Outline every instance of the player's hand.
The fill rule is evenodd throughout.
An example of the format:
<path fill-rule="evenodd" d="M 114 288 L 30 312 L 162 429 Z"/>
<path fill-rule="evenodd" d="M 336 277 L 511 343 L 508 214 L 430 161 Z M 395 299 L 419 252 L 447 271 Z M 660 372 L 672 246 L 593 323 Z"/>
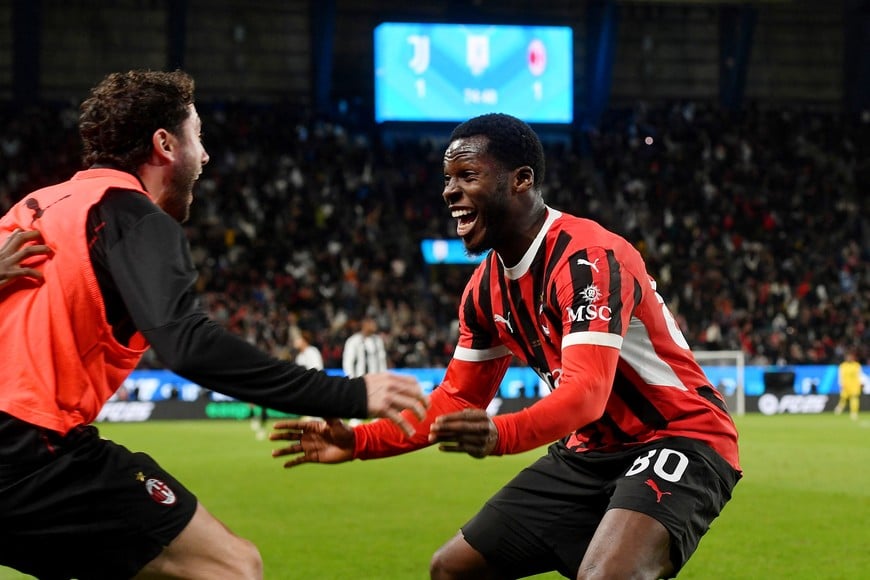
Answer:
<path fill-rule="evenodd" d="M 367 391 L 367 400 L 369 417 L 379 417 L 386 418 L 394 422 L 410 437 L 414 435 L 415 430 L 401 414 L 402 410 L 409 409 L 420 420 L 424 419 L 428 405 L 428 400 L 416 379 L 411 376 L 385 372 L 364 375 Z"/>
<path fill-rule="evenodd" d="M 291 441 L 289 446 L 271 451 L 274 458 L 292 456 L 292 458 L 284 463 L 284 467 L 288 468 L 305 463 L 321 463 L 332 464 L 345 462 L 352 459 L 355 441 L 353 430 L 339 419 L 326 419 L 325 421 L 315 420 L 285 420 L 276 422 L 269 439 L 273 441 Z"/>
<path fill-rule="evenodd" d="M 477 409 L 466 409 L 459 412 L 444 415 L 437 417 L 430 427 L 429 441 L 440 443 L 439 447 L 440 451 L 455 452 L 464 452 L 476 458 L 482 458 L 490 454 L 495 448 L 498 441 L 498 432 L 496 426 L 485 410 Z"/>
<path fill-rule="evenodd" d="M 40 271 L 33 268 L 21 266 L 21 262 L 33 256 L 44 256 L 49 257 L 54 253 L 48 246 L 44 245 L 41 233 L 36 230 L 25 231 L 17 228 L 5 241 L 0 249 L 0 287 L 4 286 L 16 278 L 30 278 L 40 282 L 43 282 L 43 275 Z"/>

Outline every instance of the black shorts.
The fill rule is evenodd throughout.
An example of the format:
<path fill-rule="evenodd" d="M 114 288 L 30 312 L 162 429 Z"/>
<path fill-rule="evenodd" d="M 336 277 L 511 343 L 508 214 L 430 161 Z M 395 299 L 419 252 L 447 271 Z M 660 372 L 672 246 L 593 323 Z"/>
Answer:
<path fill-rule="evenodd" d="M 509 577 L 523 577 L 554 570 L 569 578 L 575 578 L 584 554 L 605 512 L 613 508 L 623 508 L 647 514 L 663 524 L 671 535 L 671 560 L 676 574 L 695 550 L 701 538 L 729 499 L 740 474 L 707 445 L 686 438 L 667 438 L 624 451 L 574 453 L 558 443 L 550 446 L 548 454 L 521 472 L 487 502 L 480 512 L 461 529 L 465 539 L 493 566 Z"/>
<path fill-rule="evenodd" d="M 133 577 L 182 531 L 193 517 L 197 504 L 195 496 L 144 453 L 136 453 L 100 437 L 94 426 L 78 427 L 65 436 L 20 421 L 0 412 L 0 565 L 11 567 L 44 580 L 67 579 L 120 579 Z"/>

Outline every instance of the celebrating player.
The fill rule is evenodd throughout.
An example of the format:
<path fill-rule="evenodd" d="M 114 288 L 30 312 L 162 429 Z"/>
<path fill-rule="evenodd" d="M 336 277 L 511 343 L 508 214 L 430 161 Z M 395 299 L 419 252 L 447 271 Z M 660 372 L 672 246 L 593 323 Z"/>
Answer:
<path fill-rule="evenodd" d="M 181 223 L 187 219 L 195 182 L 209 158 L 201 140 L 200 120 L 194 105 L 194 82 L 185 72 L 132 72 L 107 75 L 82 104 L 79 125 L 87 168 L 66 182 L 30 193 L 0 219 L 0 234 L 37 227 L 55 253 L 34 276 L 45 274 L 45 283 L 6 294 L 0 304 L 0 361 L 0 464 L 0 563 L 40 578 L 126 578 L 261 579 L 263 562 L 257 549 L 207 512 L 193 494 L 149 457 L 102 439 L 90 423 L 151 346 L 165 366 L 203 387 L 263 406 L 299 414 L 392 418 L 401 430 L 410 428 L 399 412 L 404 409 L 423 418 L 426 400 L 415 379 L 385 372 L 354 379 L 335 377 L 270 357 L 209 319 L 193 293 L 197 275 Z"/>
<path fill-rule="evenodd" d="M 309 423 L 288 420 L 277 424 L 272 439 L 292 442 L 273 455 L 290 457 L 285 466 L 387 457 L 438 443 L 441 449 L 479 457 L 523 452 L 551 442 L 548 452 L 494 495 L 432 558 L 429 574 L 436 579 L 514 578 L 555 570 L 570 578 L 657 578 L 675 575 L 694 551 L 700 539 L 728 500 L 740 476 L 736 430 L 722 399 L 698 365 L 641 258 L 629 242 L 592 221 L 563 213 L 545 205 L 540 188 L 545 168 L 542 143 L 529 126 L 512 116 L 492 114 L 471 119 L 454 129 L 444 157 L 444 199 L 470 254 L 493 250 L 476 269 L 464 291 L 459 312 L 460 338 L 442 384 L 433 392 L 427 415 L 410 439 L 389 422 L 377 421 L 351 429 L 338 420 Z M 483 410 L 494 397 L 513 356 L 525 361 L 553 391 L 523 411 L 491 417 Z"/>

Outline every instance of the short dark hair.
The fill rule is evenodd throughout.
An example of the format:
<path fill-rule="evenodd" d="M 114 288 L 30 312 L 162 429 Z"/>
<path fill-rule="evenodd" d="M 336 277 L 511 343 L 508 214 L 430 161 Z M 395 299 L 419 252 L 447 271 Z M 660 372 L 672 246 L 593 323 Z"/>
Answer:
<path fill-rule="evenodd" d="M 545 160 L 542 143 L 533 129 L 523 121 L 510 115 L 499 113 L 490 113 L 469 119 L 456 127 L 450 137 L 450 141 L 480 135 L 488 138 L 487 152 L 506 167 L 511 170 L 527 164 L 533 169 L 535 184 L 542 185 L 545 172 Z"/>
<path fill-rule="evenodd" d="M 151 152 L 152 138 L 155 131 L 161 128 L 175 134 L 189 115 L 188 107 L 194 101 L 194 81 L 189 75 L 181 71 L 168 72 L 150 71 L 131 71 L 123 73 L 111 73 L 92 89 L 89 96 L 80 106 L 79 130 L 83 146 L 83 161 L 86 167 L 96 164 L 104 164 L 134 172 L 146 161 Z"/>

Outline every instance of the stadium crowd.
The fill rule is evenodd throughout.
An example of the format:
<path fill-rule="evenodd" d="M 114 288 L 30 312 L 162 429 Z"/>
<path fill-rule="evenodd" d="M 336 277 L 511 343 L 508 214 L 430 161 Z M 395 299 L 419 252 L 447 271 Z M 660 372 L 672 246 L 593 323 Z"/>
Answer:
<path fill-rule="evenodd" d="M 593 218 L 630 239 L 644 255 L 689 342 L 700 350 L 744 349 L 751 364 L 835 364 L 850 347 L 857 349 L 859 362 L 870 363 L 870 217 L 867 188 L 870 183 L 870 114 L 855 118 L 803 109 L 747 110 L 735 115 L 696 102 L 609 112 L 595 131 L 580 135 L 553 134 L 548 140 L 545 199 L 553 207 Z M 200 288 L 215 319 L 283 358 L 292 358 L 294 332 L 310 330 L 328 368 L 340 368 L 343 343 L 366 312 L 375 316 L 386 339 L 391 368 L 443 366 L 454 350 L 457 303 L 471 267 L 423 264 L 419 241 L 424 238 L 453 237 L 454 224 L 442 202 L 441 158 L 449 127 L 440 134 L 393 135 L 349 122 L 304 117 L 286 107 L 198 103 L 204 126 L 202 135 L 211 160 L 202 174 L 187 229 L 200 273 Z M 9 105 L 0 114 L 0 208 L 2 212 L 29 190 L 67 178 L 80 167 L 75 106 L 18 109 Z"/>

